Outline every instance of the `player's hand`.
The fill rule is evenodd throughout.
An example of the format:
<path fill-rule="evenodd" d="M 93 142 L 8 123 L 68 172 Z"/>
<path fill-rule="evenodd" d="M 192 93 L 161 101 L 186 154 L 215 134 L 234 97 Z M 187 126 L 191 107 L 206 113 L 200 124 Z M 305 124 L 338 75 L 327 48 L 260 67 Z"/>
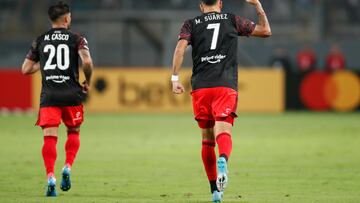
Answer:
<path fill-rule="evenodd" d="M 176 81 L 172 82 L 172 90 L 174 94 L 181 94 L 185 92 L 185 88 L 184 87 L 180 82 Z"/>
<path fill-rule="evenodd" d="M 87 94 L 88 94 L 90 90 L 90 86 L 89 82 L 85 80 L 82 84 L 83 86 L 83 92 Z"/>
<path fill-rule="evenodd" d="M 246 0 L 246 2 L 252 4 L 252 5 L 256 5 L 260 4 L 260 1 L 258 0 Z"/>

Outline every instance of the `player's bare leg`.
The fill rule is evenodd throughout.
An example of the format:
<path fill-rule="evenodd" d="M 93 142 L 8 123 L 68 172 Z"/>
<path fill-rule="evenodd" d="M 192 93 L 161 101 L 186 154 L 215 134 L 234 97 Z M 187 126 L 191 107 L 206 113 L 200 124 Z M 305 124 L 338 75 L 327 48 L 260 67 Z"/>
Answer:
<path fill-rule="evenodd" d="M 65 164 L 62 170 L 62 181 L 60 186 L 61 190 L 66 191 L 70 190 L 71 186 L 71 181 L 70 177 L 71 167 L 74 162 L 75 159 L 80 146 L 80 138 L 79 140 L 80 127 L 68 127 L 67 132 L 68 133 L 67 138 L 66 145 L 65 143 L 66 159 Z"/>
<path fill-rule="evenodd" d="M 42 153 L 47 175 L 47 182 L 48 186 L 47 187 L 46 196 L 54 197 L 57 196 L 56 187 L 56 179 L 54 173 L 54 169 L 55 163 L 57 156 L 57 152 L 56 147 L 57 141 L 58 127 L 43 127 L 44 140 L 44 144 L 42 149 Z"/>
<path fill-rule="evenodd" d="M 216 136 L 216 141 L 218 145 L 219 155 L 219 157 L 217 163 L 217 167 L 218 171 L 217 176 L 217 181 L 216 181 L 218 189 L 222 192 L 223 192 L 227 185 L 228 181 L 228 168 L 227 164 L 232 148 L 232 141 L 231 137 L 232 129 L 232 124 L 228 122 L 220 121 L 216 121 L 215 124 L 214 129 L 214 133 Z"/>

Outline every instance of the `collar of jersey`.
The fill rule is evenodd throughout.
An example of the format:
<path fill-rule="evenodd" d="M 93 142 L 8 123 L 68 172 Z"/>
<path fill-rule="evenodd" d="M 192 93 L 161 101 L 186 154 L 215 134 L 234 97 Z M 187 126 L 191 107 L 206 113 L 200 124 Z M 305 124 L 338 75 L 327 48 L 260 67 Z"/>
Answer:
<path fill-rule="evenodd" d="M 50 28 L 53 30 L 67 30 L 67 28 Z"/>
<path fill-rule="evenodd" d="M 220 14 L 222 12 L 212 11 L 210 12 L 203 13 L 204 15 L 209 14 L 216 13 Z"/>

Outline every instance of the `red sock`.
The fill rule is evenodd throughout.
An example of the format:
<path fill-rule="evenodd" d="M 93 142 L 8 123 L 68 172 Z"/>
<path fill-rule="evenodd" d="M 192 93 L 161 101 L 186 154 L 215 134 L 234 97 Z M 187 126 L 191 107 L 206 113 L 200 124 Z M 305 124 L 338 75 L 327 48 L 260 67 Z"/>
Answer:
<path fill-rule="evenodd" d="M 52 174 L 50 173 L 54 174 L 54 167 L 57 156 L 56 143 L 57 145 L 57 137 L 55 136 L 44 136 L 44 144 L 42 150 L 42 154 L 46 170 L 47 175 Z"/>
<path fill-rule="evenodd" d="M 215 145 L 215 141 L 205 140 L 206 141 L 202 141 L 202 158 L 205 170 L 209 181 L 213 181 L 217 179 L 217 171 L 216 162 Z"/>
<path fill-rule="evenodd" d="M 72 166 L 72 165 L 74 161 L 80 146 L 79 132 L 68 132 L 68 137 L 65 145 L 66 157 L 65 165 L 67 165 Z"/>
<path fill-rule="evenodd" d="M 217 135 L 216 139 L 217 145 L 218 143 L 219 156 L 224 156 L 227 161 L 229 159 L 232 149 L 232 142 L 231 135 L 227 133 L 219 133 L 221 134 Z"/>

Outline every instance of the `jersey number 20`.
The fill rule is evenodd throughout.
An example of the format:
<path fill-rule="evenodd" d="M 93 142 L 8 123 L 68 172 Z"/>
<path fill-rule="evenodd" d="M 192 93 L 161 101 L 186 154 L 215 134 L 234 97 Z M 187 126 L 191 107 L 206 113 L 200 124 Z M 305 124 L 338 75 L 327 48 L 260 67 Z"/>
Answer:
<path fill-rule="evenodd" d="M 57 67 L 61 70 L 65 70 L 69 68 L 70 63 L 69 54 L 69 47 L 65 44 L 59 44 L 56 49 L 55 45 L 49 44 L 45 46 L 43 51 L 46 53 L 50 52 L 49 53 L 49 56 L 44 68 L 44 70 L 53 70 Z M 57 58 L 56 59 L 57 64 L 52 64 L 53 59 L 55 56 L 55 54 Z"/>
<path fill-rule="evenodd" d="M 210 50 L 215 50 L 217 46 L 217 43 L 219 35 L 220 27 L 220 23 L 215 23 L 213 24 L 208 24 L 207 29 L 210 29 L 208 30 L 212 29 L 214 30 L 211 44 Z"/>

